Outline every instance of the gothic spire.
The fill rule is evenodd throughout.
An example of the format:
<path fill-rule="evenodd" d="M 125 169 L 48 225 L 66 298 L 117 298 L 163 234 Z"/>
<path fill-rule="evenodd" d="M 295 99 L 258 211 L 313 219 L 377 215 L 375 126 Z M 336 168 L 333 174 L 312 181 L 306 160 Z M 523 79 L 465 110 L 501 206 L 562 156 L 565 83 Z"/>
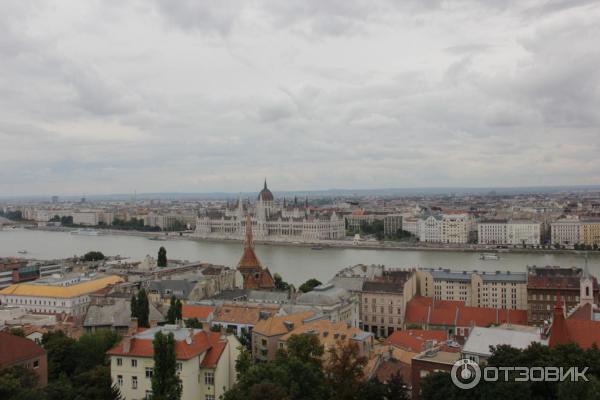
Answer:
<path fill-rule="evenodd" d="M 249 214 L 247 214 L 246 217 L 246 223 L 245 244 L 245 248 L 248 248 L 253 249 L 254 247 L 253 241 L 252 224 L 251 218 Z"/>

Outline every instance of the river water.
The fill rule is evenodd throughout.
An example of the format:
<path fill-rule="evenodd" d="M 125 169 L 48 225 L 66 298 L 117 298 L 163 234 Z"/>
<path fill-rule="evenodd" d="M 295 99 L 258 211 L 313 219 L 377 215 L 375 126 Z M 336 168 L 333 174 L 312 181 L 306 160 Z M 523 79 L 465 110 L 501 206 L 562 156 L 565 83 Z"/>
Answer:
<path fill-rule="evenodd" d="M 298 285 L 310 278 L 314 277 L 322 281 L 328 280 L 341 268 L 359 263 L 370 264 L 383 264 L 389 267 L 442 267 L 460 271 L 467 270 L 494 271 L 498 270 L 525 271 L 527 265 L 557 265 L 565 267 L 576 266 L 583 267 L 585 261 L 582 255 L 566 254 L 513 253 L 502 254 L 499 260 L 481 261 L 478 253 L 442 251 L 346 249 L 340 248 L 326 248 L 322 250 L 313 250 L 308 247 L 284 245 L 256 245 L 256 252 L 261 262 L 273 272 L 278 272 L 288 282 Z M 188 240 L 153 241 L 143 237 L 119 235 L 85 236 L 59 232 L 20 230 L 0 230 L 0 257 L 13 256 L 24 257 L 17 251 L 27 249 L 26 258 L 47 259 L 63 258 L 83 254 L 91 250 L 98 250 L 107 255 L 119 255 L 129 257 L 134 260 L 141 260 L 148 254 L 156 257 L 159 246 L 165 246 L 169 258 L 193 261 L 202 261 L 235 267 L 242 252 L 242 244 L 233 242 L 203 242 Z M 589 257 L 588 265 L 591 273 L 600 277 L 600 257 L 597 253 Z"/>

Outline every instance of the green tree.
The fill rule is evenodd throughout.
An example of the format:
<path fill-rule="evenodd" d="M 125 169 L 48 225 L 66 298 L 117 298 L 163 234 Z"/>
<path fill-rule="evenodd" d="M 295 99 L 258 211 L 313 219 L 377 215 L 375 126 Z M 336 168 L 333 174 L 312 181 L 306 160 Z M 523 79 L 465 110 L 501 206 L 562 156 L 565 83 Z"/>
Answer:
<path fill-rule="evenodd" d="M 137 299 L 137 305 L 136 307 L 138 315 L 138 327 L 149 328 L 149 301 L 145 289 L 141 288 L 138 292 Z"/>
<path fill-rule="evenodd" d="M 170 305 L 168 310 L 167 313 L 167 319 L 168 323 L 172 324 L 176 323 L 177 320 L 181 320 L 182 318 L 182 302 L 174 296 L 172 296 L 170 301 Z"/>
<path fill-rule="evenodd" d="M 314 288 L 322 284 L 320 281 L 314 278 L 311 278 L 305 282 L 299 287 L 299 291 L 305 293 L 312 291 Z"/>
<path fill-rule="evenodd" d="M 387 399 L 402 400 L 407 400 L 410 398 L 407 387 L 399 371 L 393 373 L 387 382 L 387 393 L 386 395 Z"/>
<path fill-rule="evenodd" d="M 56 331 L 45 333 L 42 338 L 42 344 L 47 353 L 48 369 L 48 378 L 51 380 L 58 378 L 61 373 L 71 376 L 73 375 L 77 366 L 77 356 L 75 348 L 75 340 L 66 336 L 63 331 Z"/>
<path fill-rule="evenodd" d="M 32 370 L 21 366 L 15 366 L 13 367 L 0 370 L 0 399 L 35 399 L 42 398 L 43 394 L 36 387 L 38 383 L 38 377 Z"/>
<path fill-rule="evenodd" d="M 131 318 L 139 318 L 138 304 L 138 300 L 136 294 L 134 294 L 136 293 L 132 294 L 130 305 L 131 314 Z"/>
<path fill-rule="evenodd" d="M 388 393 L 387 386 L 379 381 L 377 378 L 375 378 L 360 385 L 360 386 L 357 398 L 361 400 L 385 400 L 389 398 L 394 399 L 393 397 L 388 397 Z"/>
<path fill-rule="evenodd" d="M 10 334 L 21 337 L 25 337 L 25 331 L 21 328 L 11 328 L 9 332 Z"/>
<path fill-rule="evenodd" d="M 195 318 L 190 318 L 185 320 L 185 324 L 186 328 L 198 329 L 202 329 L 203 328 L 203 324 L 198 319 L 194 317 Z"/>
<path fill-rule="evenodd" d="M 105 257 L 103 253 L 99 251 L 90 251 L 85 254 L 83 258 L 85 262 L 86 261 L 96 261 L 103 260 Z"/>
<path fill-rule="evenodd" d="M 281 275 L 279 273 L 275 273 L 273 276 L 274 283 L 277 290 L 283 291 L 287 291 L 290 289 L 290 285 L 282 279 Z"/>
<path fill-rule="evenodd" d="M 153 341 L 154 359 L 154 367 L 152 379 L 152 390 L 153 394 L 152 398 L 155 400 L 180 400 L 182 392 L 182 384 L 177 372 L 177 365 L 175 349 L 175 341 L 173 333 L 165 335 L 160 331 L 157 332 Z"/>
<path fill-rule="evenodd" d="M 162 245 L 159 249 L 158 253 L 157 264 L 158 267 L 166 267 L 167 265 L 167 254 L 166 250 Z"/>
<path fill-rule="evenodd" d="M 364 374 L 364 368 L 368 361 L 367 357 L 360 355 L 360 350 L 357 344 L 353 342 L 338 342 L 337 345 L 329 350 L 328 362 L 325 366 L 325 375 L 330 388 L 335 392 L 335 398 L 341 400 L 354 400 L 359 392 Z"/>

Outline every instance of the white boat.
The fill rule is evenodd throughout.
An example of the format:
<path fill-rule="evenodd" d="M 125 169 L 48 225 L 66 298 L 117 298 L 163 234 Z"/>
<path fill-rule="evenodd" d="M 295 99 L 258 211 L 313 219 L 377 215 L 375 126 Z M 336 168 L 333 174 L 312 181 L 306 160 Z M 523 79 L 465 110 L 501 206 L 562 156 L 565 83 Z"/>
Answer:
<path fill-rule="evenodd" d="M 499 260 L 500 257 L 495 253 L 481 253 L 480 255 L 480 259 L 483 260 Z"/>
<path fill-rule="evenodd" d="M 96 236 L 100 235 L 100 232 L 96 230 L 83 228 L 71 232 L 71 234 L 89 236 Z"/>
<path fill-rule="evenodd" d="M 26 254 L 29 252 L 26 250 L 20 250 L 18 251 L 17 252 L 17 253 L 22 254 Z"/>

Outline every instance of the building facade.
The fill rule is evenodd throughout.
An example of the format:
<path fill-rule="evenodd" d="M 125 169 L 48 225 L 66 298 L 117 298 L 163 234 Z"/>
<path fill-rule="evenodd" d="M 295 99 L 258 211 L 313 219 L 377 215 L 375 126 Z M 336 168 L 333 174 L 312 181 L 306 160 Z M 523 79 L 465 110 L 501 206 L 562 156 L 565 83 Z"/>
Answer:
<path fill-rule="evenodd" d="M 510 245 L 514 246 L 525 245 L 541 245 L 541 224 L 537 222 L 525 220 L 491 220 L 478 223 L 478 241 L 480 244 L 495 245 Z"/>
<path fill-rule="evenodd" d="M 582 239 L 581 235 L 582 225 L 580 219 L 563 219 L 552 223 L 551 226 L 551 244 L 555 245 L 556 244 L 568 247 L 572 247 L 576 244 L 581 243 Z"/>
<path fill-rule="evenodd" d="M 600 220 L 596 219 L 583 219 L 581 225 L 581 243 L 582 243 L 588 246 L 600 246 Z"/>
<path fill-rule="evenodd" d="M 276 203 L 273 195 L 267 187 L 266 182 L 254 206 L 254 210 L 251 220 L 254 237 L 259 240 L 304 241 L 337 240 L 345 238 L 345 227 L 344 218 L 333 211 L 314 211 L 307 204 L 301 205 L 297 201 L 289 206 L 284 199 L 283 204 Z M 206 238 L 212 237 L 217 238 L 240 239 L 244 236 L 246 223 L 245 216 L 250 210 L 250 205 L 245 206 L 240 198 L 236 209 L 201 215 L 196 220 L 195 236 Z"/>
<path fill-rule="evenodd" d="M 124 338 L 121 343 L 109 351 L 110 365 L 112 383 L 117 386 L 124 400 L 145 399 L 152 395 L 152 387 L 151 382 L 154 366 L 152 342 L 156 333 L 160 331 L 164 334 L 173 334 L 176 342 L 177 371 L 182 383 L 182 400 L 217 400 L 236 383 L 235 361 L 239 355 L 240 342 L 232 335 L 223 335 L 219 332 L 212 332 L 183 328 L 176 325 L 166 325 L 161 327 L 156 327 Z"/>
<path fill-rule="evenodd" d="M 57 279 L 49 278 L 28 283 L 12 285 L 0 290 L 0 304 L 18 306 L 32 313 L 47 314 L 64 314 L 75 317 L 81 317 L 85 315 L 90 302 L 90 295 L 109 286 L 122 282 L 122 278 L 115 276 L 107 276 L 96 278 L 78 276 L 67 279 L 63 278 Z"/>
<path fill-rule="evenodd" d="M 567 314 L 574 310 L 582 303 L 590 303 L 597 304 L 599 289 L 597 279 L 584 270 L 577 268 L 563 268 L 547 266 L 548 267 L 528 267 L 528 281 L 527 285 L 528 301 L 528 320 L 530 325 L 543 325 L 551 320 L 558 296 L 560 296 L 562 306 Z"/>
<path fill-rule="evenodd" d="M 384 272 L 383 277 L 372 280 L 368 280 L 363 283 L 362 290 L 360 294 L 361 303 L 360 309 L 362 329 L 366 331 L 371 332 L 377 337 L 387 337 L 396 331 L 401 329 L 403 325 L 406 305 L 417 292 L 417 278 L 415 272 L 411 270 L 389 270 Z"/>
<path fill-rule="evenodd" d="M 424 269 L 417 270 L 417 274 L 420 294 L 438 300 L 461 301 L 467 306 L 506 309 L 527 310 L 527 274 L 508 271 L 504 272 L 452 271 L 448 269 Z"/>

